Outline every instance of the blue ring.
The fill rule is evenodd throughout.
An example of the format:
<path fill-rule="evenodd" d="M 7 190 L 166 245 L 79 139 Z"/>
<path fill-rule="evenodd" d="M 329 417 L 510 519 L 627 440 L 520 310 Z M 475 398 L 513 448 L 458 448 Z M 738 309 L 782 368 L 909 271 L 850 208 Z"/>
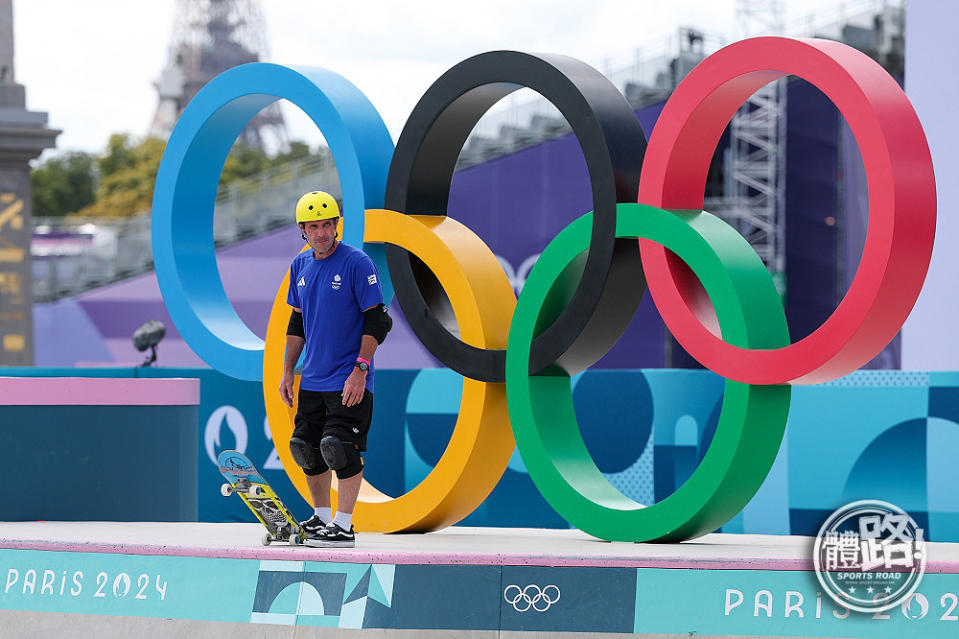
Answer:
<path fill-rule="evenodd" d="M 393 293 L 382 244 L 363 244 L 365 209 L 383 207 L 386 181 L 394 146 L 385 124 L 365 95 L 345 78 L 326 69 L 254 63 L 230 69 L 209 82 L 184 109 L 168 141 L 158 170 L 153 201 L 152 226 L 154 263 L 161 293 L 172 320 L 185 341 L 201 359 L 220 372 L 240 380 L 258 381 L 262 379 L 264 341 L 253 333 L 237 315 L 224 290 L 216 262 L 213 238 L 213 210 L 221 172 L 227 155 L 241 131 L 259 111 L 280 98 L 287 99 L 308 114 L 327 140 L 337 167 L 343 196 L 344 242 L 364 248 L 378 267 L 385 300 L 390 301 Z"/>

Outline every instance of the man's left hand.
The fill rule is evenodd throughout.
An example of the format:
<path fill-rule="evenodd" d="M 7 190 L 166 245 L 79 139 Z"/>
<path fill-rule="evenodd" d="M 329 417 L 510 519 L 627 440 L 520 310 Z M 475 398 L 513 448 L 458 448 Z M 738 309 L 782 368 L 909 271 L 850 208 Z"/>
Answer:
<path fill-rule="evenodd" d="M 343 405 L 350 407 L 361 402 L 363 398 L 365 390 L 366 372 L 362 371 L 358 368 L 354 369 L 345 382 L 342 395 L 342 401 Z"/>

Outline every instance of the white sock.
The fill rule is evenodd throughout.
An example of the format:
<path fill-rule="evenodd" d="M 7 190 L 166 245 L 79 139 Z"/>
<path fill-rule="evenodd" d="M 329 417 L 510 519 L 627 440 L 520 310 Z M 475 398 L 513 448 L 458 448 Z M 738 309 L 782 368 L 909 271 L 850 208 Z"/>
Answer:
<path fill-rule="evenodd" d="M 351 521 L 352 513 L 344 513 L 338 511 L 332 521 L 337 524 L 339 527 L 348 532 L 351 527 Z"/>
<path fill-rule="evenodd" d="M 327 506 L 328 507 L 318 507 L 314 508 L 315 515 L 319 517 L 324 523 L 328 523 L 332 520 L 333 516 L 331 507 Z"/>

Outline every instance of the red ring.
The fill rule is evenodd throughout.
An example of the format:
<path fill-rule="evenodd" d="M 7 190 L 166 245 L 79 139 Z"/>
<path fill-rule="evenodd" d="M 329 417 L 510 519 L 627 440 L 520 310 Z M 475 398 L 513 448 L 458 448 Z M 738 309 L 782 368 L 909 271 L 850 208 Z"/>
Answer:
<path fill-rule="evenodd" d="M 898 332 L 917 299 L 929 265 L 935 233 L 936 193 L 932 160 L 919 119 L 898 83 L 876 62 L 851 47 L 832 41 L 764 37 L 737 42 L 708 57 L 683 80 L 666 104 L 652 134 L 643 164 L 638 201 L 665 209 L 702 209 L 707 169 L 720 135 L 736 110 L 757 88 L 788 74 L 799 76 L 823 91 L 846 118 L 859 145 L 866 172 L 869 206 L 869 222 L 861 261 L 849 290 L 831 316 L 811 335 L 784 348 L 768 350 L 743 349 L 724 342 L 702 322 L 716 323 L 712 311 L 695 278 L 686 277 L 685 268 L 659 244 L 640 239 L 642 262 L 650 292 L 671 333 L 696 361 L 726 378 L 751 384 L 814 383 L 835 379 L 861 367 L 882 350 Z"/>

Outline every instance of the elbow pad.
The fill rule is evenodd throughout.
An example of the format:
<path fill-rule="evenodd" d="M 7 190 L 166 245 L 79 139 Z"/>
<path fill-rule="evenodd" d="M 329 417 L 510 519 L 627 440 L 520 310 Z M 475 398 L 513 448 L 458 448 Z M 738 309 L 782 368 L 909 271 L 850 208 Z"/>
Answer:
<path fill-rule="evenodd" d="M 383 304 L 379 304 L 363 312 L 364 318 L 364 325 L 363 334 L 371 336 L 375 338 L 378 344 L 382 344 L 386 337 L 387 333 L 391 330 L 393 322 L 388 313 L 386 308 Z"/>
<path fill-rule="evenodd" d="M 287 331 L 287 335 L 300 337 L 305 339 L 305 335 L 303 325 L 303 320 L 302 313 L 294 310 L 291 313 Z"/>

